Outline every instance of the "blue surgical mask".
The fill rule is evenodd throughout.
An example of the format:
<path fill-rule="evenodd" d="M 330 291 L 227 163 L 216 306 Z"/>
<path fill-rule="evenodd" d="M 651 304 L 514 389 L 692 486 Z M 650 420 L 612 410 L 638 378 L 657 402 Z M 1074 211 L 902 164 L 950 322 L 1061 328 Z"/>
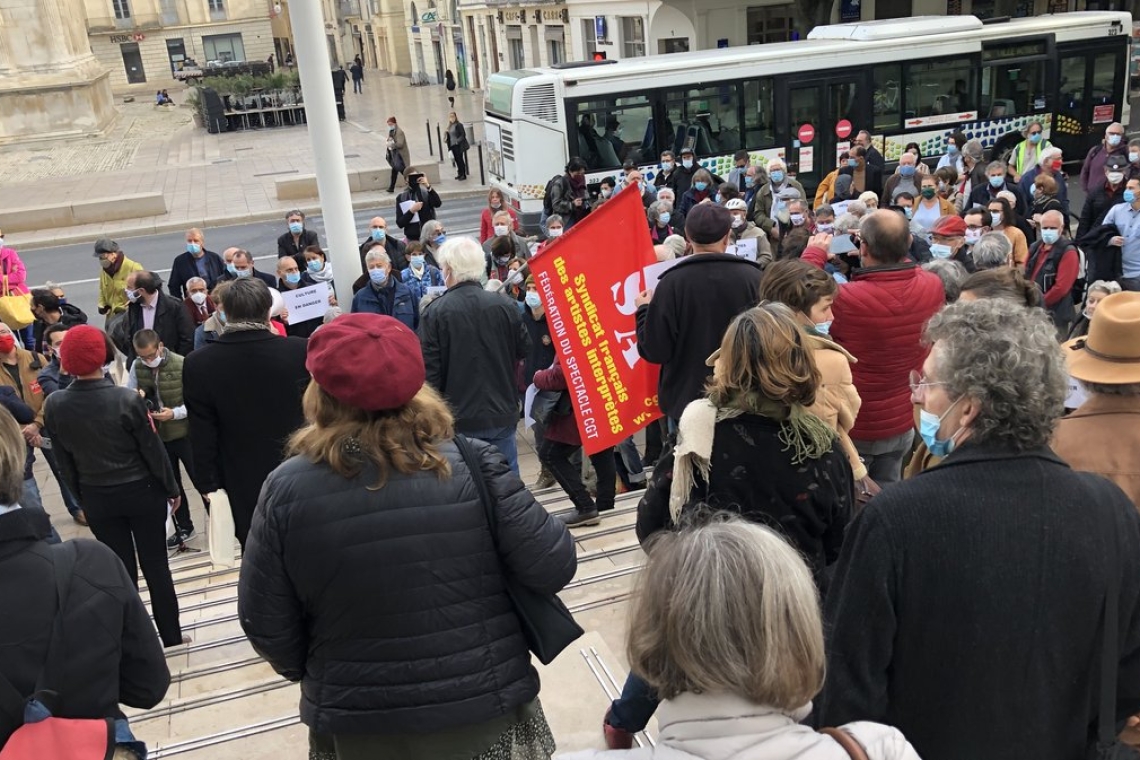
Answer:
<path fill-rule="evenodd" d="M 1043 242 L 1049 245 L 1056 243 L 1060 237 L 1060 231 L 1055 229 L 1042 229 L 1041 236 Z"/>
<path fill-rule="evenodd" d="M 294 235 L 300 235 L 304 228 L 302 223 L 294 222 L 289 224 L 289 228 L 290 232 Z"/>
<path fill-rule="evenodd" d="M 1031 143 L 1036 144 L 1040 142 L 1042 138 L 1042 133 L 1032 133 L 1028 138 Z"/>
<path fill-rule="evenodd" d="M 226 321 L 226 315 L 224 311 L 219 308 L 216 312 L 219 321 L 224 324 Z"/>
<path fill-rule="evenodd" d="M 746 188 L 750 188 L 754 186 L 755 179 L 754 176 L 746 175 L 745 180 L 745 184 Z"/>
<path fill-rule="evenodd" d="M 288 284 L 295 285 L 300 283 L 301 279 L 301 274 L 298 272 L 290 272 L 285 275 L 285 280 Z"/>
<path fill-rule="evenodd" d="M 382 286 L 386 284 L 388 277 L 386 270 L 379 268 L 376 268 L 369 270 L 369 278 L 372 283 L 378 286 Z"/>
<path fill-rule="evenodd" d="M 847 159 L 847 166 L 851 168 L 857 168 L 858 164 L 858 160 L 853 158 Z"/>
<path fill-rule="evenodd" d="M 1111 134 L 1107 136 L 1107 145 L 1114 147 L 1120 145 L 1122 140 L 1122 136 L 1117 134 Z"/>
<path fill-rule="evenodd" d="M 536 292 L 528 292 L 525 296 L 525 301 L 526 305 L 533 309 L 541 307 L 541 296 Z"/>
<path fill-rule="evenodd" d="M 904 215 L 908 220 L 912 219 L 913 215 L 913 209 L 910 207 L 903 207 L 903 211 Z"/>
<path fill-rule="evenodd" d="M 952 254 L 952 249 L 948 245 L 935 243 L 930 245 L 930 251 L 933 257 L 937 259 L 949 259 Z"/>
<path fill-rule="evenodd" d="M 702 192 L 706 190 L 708 186 L 708 183 L 701 181 L 694 183 L 694 187 L 698 192 Z"/>
<path fill-rule="evenodd" d="M 776 183 L 780 183 L 784 180 L 785 174 L 782 170 L 772 170 L 769 175 L 772 182 Z"/>
<path fill-rule="evenodd" d="M 904 177 L 912 177 L 916 172 L 916 167 L 912 165 L 900 165 L 899 170 L 899 174 Z"/>
<path fill-rule="evenodd" d="M 422 268 L 424 265 L 425 257 L 421 255 L 414 255 L 410 257 L 410 263 L 412 267 L 417 268 Z"/>
<path fill-rule="evenodd" d="M 440 234 L 435 237 L 433 241 L 435 245 L 439 246 L 446 242 L 446 234 Z"/>
<path fill-rule="evenodd" d="M 833 323 L 834 322 L 830 320 L 825 322 L 819 323 L 815 323 L 814 327 L 816 331 L 820 334 L 824 336 L 830 336 L 830 329 Z"/>
<path fill-rule="evenodd" d="M 988 179 L 990 186 L 996 189 L 1004 186 L 1005 182 L 1004 176 L 999 175 L 995 176 L 990 176 Z"/>
<path fill-rule="evenodd" d="M 951 411 L 958 401 L 958 399 L 947 408 L 942 416 L 938 416 L 924 409 L 920 409 L 920 435 L 932 456 L 944 457 L 950 454 L 956 446 L 952 435 L 948 440 L 939 440 L 937 436 L 940 430 L 942 421 Z"/>
<path fill-rule="evenodd" d="M 315 273 L 322 271 L 325 265 L 324 262 L 318 259 L 314 259 L 307 262 L 307 266 L 308 270 Z"/>
<path fill-rule="evenodd" d="M 236 270 L 235 273 L 238 278 L 249 278 L 252 274 L 251 268 L 246 270 Z"/>
<path fill-rule="evenodd" d="M 950 155 L 956 155 L 959 151 L 957 145 L 953 143 L 949 143 L 947 146 L 947 153 Z"/>
<path fill-rule="evenodd" d="M 689 159 L 683 159 L 682 162 L 683 167 L 687 169 L 691 169 L 693 165 L 693 160 Z"/>
<path fill-rule="evenodd" d="M 381 228 L 375 228 L 371 230 L 371 238 L 373 242 L 384 242 L 386 235 L 386 230 Z"/>
<path fill-rule="evenodd" d="M 1140 152 L 1132 151 L 1128 153 L 1129 160 L 1131 163 L 1135 163 L 1140 162 Z"/>
<path fill-rule="evenodd" d="M 196 243 L 187 243 L 187 251 L 192 254 L 196 256 L 201 253 L 201 245 Z"/>
<path fill-rule="evenodd" d="M 226 269 L 229 274 L 236 276 L 237 272 L 236 268 L 232 262 L 226 264 Z"/>
<path fill-rule="evenodd" d="M 672 170 L 675 164 L 671 161 L 663 161 L 661 164 L 663 171 L 668 172 Z"/>
<path fill-rule="evenodd" d="M 671 217 L 671 212 L 664 212 L 659 215 L 660 224 L 664 225 L 668 225 L 670 221 Z"/>
<path fill-rule="evenodd" d="M 1134 191 L 1130 189 L 1126 189 L 1123 194 L 1123 200 L 1127 203 L 1132 203 L 1136 200 L 1136 195 Z"/>

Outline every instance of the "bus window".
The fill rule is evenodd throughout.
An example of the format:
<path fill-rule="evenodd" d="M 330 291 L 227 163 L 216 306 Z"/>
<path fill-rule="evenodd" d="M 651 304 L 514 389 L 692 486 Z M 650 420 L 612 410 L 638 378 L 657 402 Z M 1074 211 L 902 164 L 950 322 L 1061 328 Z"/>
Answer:
<path fill-rule="evenodd" d="M 760 79 L 743 82 L 744 123 L 744 149 L 762 149 L 772 147 L 776 144 L 773 93 L 773 87 L 771 79 Z"/>
<path fill-rule="evenodd" d="M 994 119 L 1017 115 L 1033 114 L 1046 112 L 1050 105 L 1046 90 L 1046 79 L 1047 61 L 1040 61 L 1000 63 L 982 68 L 981 117 Z"/>
<path fill-rule="evenodd" d="M 623 95 L 610 98 L 580 101 L 574 111 L 578 125 L 578 156 L 585 160 L 591 170 L 618 169 L 626 159 L 642 163 L 656 160 L 657 153 L 655 131 L 652 118 L 652 106 L 645 95 Z"/>
<path fill-rule="evenodd" d="M 692 148 L 698 157 L 734 151 L 743 147 L 740 113 L 742 100 L 740 83 L 731 82 L 701 89 L 687 88 L 666 93 L 666 110 L 669 116 L 668 130 L 672 137 L 671 149 L 677 152 L 684 148 Z"/>
<path fill-rule="evenodd" d="M 873 81 L 874 85 L 873 102 L 874 119 L 873 124 L 875 131 L 898 129 L 900 122 L 902 105 L 901 100 L 901 66 L 897 64 L 886 64 L 873 67 Z"/>
<path fill-rule="evenodd" d="M 958 59 L 926 60 L 906 64 L 905 115 L 907 119 L 958 113 L 977 110 L 977 99 L 974 87 L 973 66 L 971 59 L 963 57 Z"/>
<path fill-rule="evenodd" d="M 1093 62 L 1090 96 L 1094 104 L 1110 104 L 1114 103 L 1115 84 L 1118 67 L 1118 52 L 1111 52 L 1098 54 Z M 1119 115 L 1114 115 L 1113 120 L 1117 119 Z"/>

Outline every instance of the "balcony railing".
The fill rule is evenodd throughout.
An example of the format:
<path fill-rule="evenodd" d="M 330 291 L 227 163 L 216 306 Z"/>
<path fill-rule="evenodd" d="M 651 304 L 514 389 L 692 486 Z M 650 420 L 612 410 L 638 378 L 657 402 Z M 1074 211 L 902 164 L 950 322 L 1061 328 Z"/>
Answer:
<path fill-rule="evenodd" d="M 88 32 L 93 33 L 124 31 L 141 31 L 149 29 L 159 29 L 163 27 L 162 18 L 160 14 L 139 14 L 123 19 L 112 17 L 89 17 L 87 23 Z"/>

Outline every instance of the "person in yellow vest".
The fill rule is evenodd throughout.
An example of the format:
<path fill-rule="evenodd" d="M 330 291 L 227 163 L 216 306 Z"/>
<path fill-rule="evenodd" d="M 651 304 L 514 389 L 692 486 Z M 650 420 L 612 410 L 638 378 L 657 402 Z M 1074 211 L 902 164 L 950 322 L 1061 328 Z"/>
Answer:
<path fill-rule="evenodd" d="M 132 365 L 126 386 L 138 391 L 146 401 L 151 417 L 171 463 L 183 507 L 173 514 L 177 533 L 168 539 L 168 548 L 181 548 L 195 533 L 179 467 L 180 463 L 198 490 L 189 435 L 189 422 L 183 396 L 182 370 L 184 357 L 166 348 L 154 330 L 145 329 L 137 331 L 132 340 L 137 357 Z M 203 495 L 203 501 L 208 510 L 209 500 Z"/>
<path fill-rule="evenodd" d="M 1008 162 L 1009 168 L 1015 183 L 1019 182 L 1024 172 L 1036 166 L 1044 150 L 1052 147 L 1050 142 L 1043 137 L 1043 126 L 1041 122 L 1035 120 L 1030 122 L 1025 131 L 1025 139 L 1017 145 L 1011 153 Z"/>
<path fill-rule="evenodd" d="M 117 242 L 104 238 L 95 242 L 94 255 L 99 261 L 101 267 L 98 304 L 98 313 L 106 317 L 106 328 L 110 325 L 114 318 L 126 312 L 129 303 L 126 293 L 126 280 L 131 273 L 144 270 L 142 265 L 126 257 Z"/>

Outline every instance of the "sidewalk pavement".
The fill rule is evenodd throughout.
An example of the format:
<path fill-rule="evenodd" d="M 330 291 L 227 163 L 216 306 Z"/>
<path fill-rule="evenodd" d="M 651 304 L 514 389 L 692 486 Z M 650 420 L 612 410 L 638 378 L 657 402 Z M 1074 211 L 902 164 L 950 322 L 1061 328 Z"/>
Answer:
<path fill-rule="evenodd" d="M 275 179 L 316 173 L 306 125 L 213 134 L 193 125 L 191 107 L 157 108 L 147 101 L 118 104 L 121 117 L 105 138 L 15 146 L 0 152 L 0 171 L 10 206 L 33 207 L 162 191 L 168 211 L 165 215 L 8 235 L 21 249 L 90 241 L 100 237 L 141 235 L 280 218 L 292 207 L 319 214 L 319 201 L 277 201 Z M 450 108 L 443 86 L 411 87 L 408 79 L 370 70 L 366 74 L 363 94 L 345 93 L 347 120 L 340 124 L 348 168 L 370 169 L 385 166 L 386 118 L 395 115 L 406 135 L 414 165 L 440 162 L 434 143 L 436 123 L 444 128 Z M 474 176 L 466 182 L 455 181 L 448 154 L 437 189 L 444 198 L 482 195 L 487 187 L 479 185 L 475 150 L 471 152 Z M 482 93 L 462 90 L 455 92 L 456 110 L 464 124 L 476 123 L 474 139 L 482 137 Z M 355 209 L 392 205 L 394 196 L 383 191 L 353 194 Z M 186 91 L 171 93 L 177 103 L 184 103 Z M 430 122 L 433 156 L 424 122 Z"/>

